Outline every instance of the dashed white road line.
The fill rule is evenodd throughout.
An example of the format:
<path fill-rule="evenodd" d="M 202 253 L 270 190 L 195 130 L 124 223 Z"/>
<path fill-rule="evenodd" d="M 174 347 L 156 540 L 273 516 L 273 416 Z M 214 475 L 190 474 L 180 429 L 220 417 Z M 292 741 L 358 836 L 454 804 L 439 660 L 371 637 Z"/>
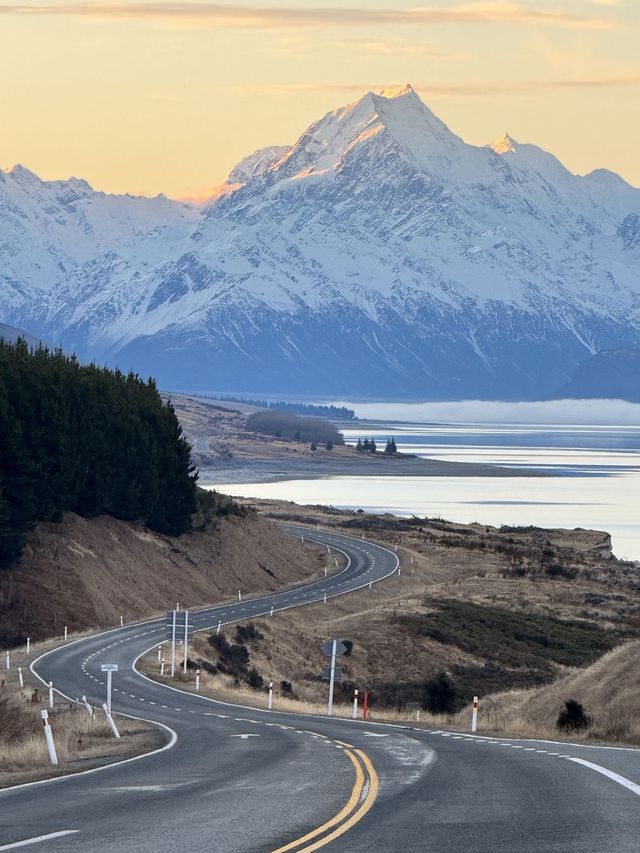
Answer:
<path fill-rule="evenodd" d="M 80 830 L 71 830 L 59 831 L 43 835 L 30 838 L 0 846 L 0 851 L 14 849 L 69 835 L 72 834 L 78 833 Z"/>

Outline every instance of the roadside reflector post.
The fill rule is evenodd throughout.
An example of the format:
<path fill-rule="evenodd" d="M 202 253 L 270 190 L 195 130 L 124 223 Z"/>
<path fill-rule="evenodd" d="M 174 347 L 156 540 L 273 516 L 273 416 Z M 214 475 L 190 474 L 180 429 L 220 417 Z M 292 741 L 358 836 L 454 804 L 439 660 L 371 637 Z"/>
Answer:
<path fill-rule="evenodd" d="M 178 602 L 176 602 L 176 611 L 179 611 L 180 607 L 180 603 Z"/>
<path fill-rule="evenodd" d="M 27 655 L 30 654 L 30 637 L 27 637 L 26 645 L 26 649 Z"/>
<path fill-rule="evenodd" d="M 64 640 L 67 641 L 68 637 L 68 628 L 66 625 L 64 628 Z"/>
<path fill-rule="evenodd" d="M 397 552 L 397 543 L 394 542 L 394 552 Z"/>
<path fill-rule="evenodd" d="M 270 609 L 270 616 L 273 616 L 274 610 L 273 605 Z"/>
<path fill-rule="evenodd" d="M 85 695 L 84 694 L 81 698 L 84 705 L 88 713 L 90 718 L 93 719 L 93 717 L 94 713 L 93 708 L 89 703 Z"/>
<path fill-rule="evenodd" d="M 372 581 L 370 581 L 369 584 L 369 589 L 372 589 Z"/>
<path fill-rule="evenodd" d="M 239 602 L 242 601 L 242 597 L 241 590 L 238 590 L 238 600 Z"/>
<path fill-rule="evenodd" d="M 160 675 L 163 676 L 164 676 L 165 672 L 165 660 L 163 657 L 161 660 L 160 671 Z"/>
<path fill-rule="evenodd" d="M 175 664 L 176 642 L 176 630 L 177 612 L 177 608 L 172 614 L 172 629 L 171 666 L 171 677 L 173 678 L 175 674 Z"/>
<path fill-rule="evenodd" d="M 48 681 L 49 708 L 53 708 L 54 706 L 53 691 L 53 685 L 52 681 Z"/>
<path fill-rule="evenodd" d="M 398 569 L 398 571 L 397 572 L 399 577 L 401 574 L 401 568 L 399 564 Z"/>
<path fill-rule="evenodd" d="M 368 691 L 365 691 L 364 697 L 363 708 L 363 718 L 364 720 L 368 719 L 369 709 L 369 696 Z"/>
<path fill-rule="evenodd" d="M 122 614 L 120 617 L 120 626 L 123 627 L 124 625 L 124 620 Z"/>
<path fill-rule="evenodd" d="M 301 534 L 301 542 L 304 543 L 304 534 Z"/>
<path fill-rule="evenodd" d="M 158 661 L 161 661 L 162 659 L 162 644 L 159 644 L 158 647 Z"/>
<path fill-rule="evenodd" d="M 364 537 L 364 532 L 362 532 L 361 537 L 362 540 L 364 540 L 365 536 Z"/>
<path fill-rule="evenodd" d="M 221 621 L 219 621 L 217 627 L 216 634 L 219 634 L 221 629 Z"/>
<path fill-rule="evenodd" d="M 273 697 L 273 682 L 271 681 L 269 682 L 268 695 L 268 709 L 272 711 Z"/>
<path fill-rule="evenodd" d="M 40 711 L 43 722 L 45 738 L 49 753 L 50 760 L 52 765 L 58 765 L 58 760 L 51 729 L 48 720 L 48 711 L 45 709 Z"/>
<path fill-rule="evenodd" d="M 24 681 L 22 671 L 22 667 L 18 666 L 18 677 L 20 689 L 24 687 Z"/>
<path fill-rule="evenodd" d="M 476 733 L 477 729 L 478 702 L 478 696 L 473 696 L 472 717 L 472 722 L 471 729 L 472 733 Z"/>
<path fill-rule="evenodd" d="M 338 566 L 338 561 L 337 557 L 334 557 L 335 565 L 337 568 Z"/>
<path fill-rule="evenodd" d="M 195 685 L 196 691 L 200 691 L 200 669 L 196 669 L 196 676 Z"/>
<path fill-rule="evenodd" d="M 330 547 L 331 546 L 327 545 L 327 553 L 330 553 Z"/>
<path fill-rule="evenodd" d="M 355 689 L 354 692 L 353 711 L 352 715 L 353 719 L 357 719 L 358 701 L 358 689 Z"/>
<path fill-rule="evenodd" d="M 324 593 L 323 598 L 323 603 L 326 604 L 327 602 L 327 595 L 328 594 Z"/>
<path fill-rule="evenodd" d="M 120 734 L 109 710 L 105 702 L 102 706 L 105 713 L 107 723 L 113 734 L 116 738 L 120 738 Z"/>
<path fill-rule="evenodd" d="M 325 565 L 324 570 L 324 576 L 327 577 L 328 571 L 328 569 Z"/>
<path fill-rule="evenodd" d="M 8 650 L 6 653 L 6 668 L 8 671 L 11 667 L 10 666 L 10 653 Z"/>
<path fill-rule="evenodd" d="M 188 610 L 185 610 L 184 613 L 185 617 L 184 624 L 184 648 L 183 669 L 183 673 L 186 674 L 187 672 L 188 650 Z"/>
<path fill-rule="evenodd" d="M 332 643 L 330 680 L 329 687 L 328 710 L 328 715 L 332 717 L 333 711 L 333 700 L 335 676 L 336 650 L 337 644 L 337 640 L 333 639 Z"/>

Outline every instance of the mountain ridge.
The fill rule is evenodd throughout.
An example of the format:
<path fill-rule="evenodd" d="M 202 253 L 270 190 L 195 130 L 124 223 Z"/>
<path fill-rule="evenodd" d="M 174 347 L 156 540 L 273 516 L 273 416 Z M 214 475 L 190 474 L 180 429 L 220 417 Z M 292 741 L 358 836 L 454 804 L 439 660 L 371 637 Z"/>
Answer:
<path fill-rule="evenodd" d="M 21 180 L 32 188 L 9 193 L 9 173 L 0 173 L 0 317 L 93 358 L 156 375 L 165 387 L 335 395 L 358 394 L 436 398 L 477 395 L 511 399 L 547 396 L 570 379 L 579 363 L 599 351 L 640 344 L 640 192 L 606 169 L 577 177 L 543 149 L 502 137 L 504 150 L 468 145 L 427 108 L 410 86 L 367 95 L 316 120 L 292 146 L 273 146 L 243 158 L 217 196 L 199 205 L 156 199 L 95 195 L 86 184 Z"/>

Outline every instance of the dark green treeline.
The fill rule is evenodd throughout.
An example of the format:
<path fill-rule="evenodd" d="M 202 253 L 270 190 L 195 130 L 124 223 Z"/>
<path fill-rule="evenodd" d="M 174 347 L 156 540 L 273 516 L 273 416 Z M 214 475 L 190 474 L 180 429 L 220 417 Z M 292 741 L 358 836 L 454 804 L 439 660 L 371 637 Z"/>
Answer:
<path fill-rule="evenodd" d="M 0 565 L 8 565 L 19 557 L 28 532 L 38 520 L 59 521 L 66 510 L 85 516 L 108 514 L 121 519 L 136 520 L 159 532 L 175 535 L 189 531 L 195 506 L 196 475 L 190 464 L 190 450 L 171 405 L 163 403 L 153 380 L 144 383 L 138 376 L 79 364 L 75 358 L 42 348 L 32 351 L 23 340 L 13 345 L 0 341 Z"/>

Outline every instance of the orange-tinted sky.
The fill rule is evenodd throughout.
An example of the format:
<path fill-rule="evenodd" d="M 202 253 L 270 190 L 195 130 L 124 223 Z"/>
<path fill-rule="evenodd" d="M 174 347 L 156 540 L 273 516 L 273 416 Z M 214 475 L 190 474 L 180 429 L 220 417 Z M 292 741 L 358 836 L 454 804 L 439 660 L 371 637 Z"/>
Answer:
<path fill-rule="evenodd" d="M 84 177 L 103 191 L 177 195 L 197 194 L 223 180 L 236 162 L 259 146 L 293 142 L 313 119 L 371 89 L 409 81 L 436 113 L 469 142 L 485 145 L 507 129 L 516 140 L 533 142 L 557 154 L 569 168 L 580 173 L 605 165 L 640 187 L 640 0 L 471 0 L 424 0 L 418 5 L 379 0 L 252 0 L 226 4 L 153 0 L 8 2 L 0 2 L 0 167 L 21 162 L 45 178 Z"/>

